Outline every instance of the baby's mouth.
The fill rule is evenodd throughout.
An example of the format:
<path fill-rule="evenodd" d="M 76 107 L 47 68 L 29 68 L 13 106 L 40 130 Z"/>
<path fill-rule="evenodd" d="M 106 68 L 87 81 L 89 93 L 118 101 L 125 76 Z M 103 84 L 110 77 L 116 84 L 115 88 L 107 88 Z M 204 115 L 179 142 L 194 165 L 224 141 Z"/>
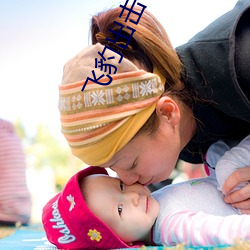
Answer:
<path fill-rule="evenodd" d="M 147 214 L 148 211 L 149 203 L 149 200 L 147 196 L 146 197 L 146 210 L 145 208 Z"/>

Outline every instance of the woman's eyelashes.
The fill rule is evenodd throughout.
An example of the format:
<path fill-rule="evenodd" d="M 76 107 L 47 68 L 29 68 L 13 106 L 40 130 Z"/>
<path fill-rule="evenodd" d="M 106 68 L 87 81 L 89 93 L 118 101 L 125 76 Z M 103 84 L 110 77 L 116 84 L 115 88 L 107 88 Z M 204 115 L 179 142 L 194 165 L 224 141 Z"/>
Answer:
<path fill-rule="evenodd" d="M 123 191 L 124 191 L 124 185 L 122 181 L 120 179 L 120 190 Z"/>

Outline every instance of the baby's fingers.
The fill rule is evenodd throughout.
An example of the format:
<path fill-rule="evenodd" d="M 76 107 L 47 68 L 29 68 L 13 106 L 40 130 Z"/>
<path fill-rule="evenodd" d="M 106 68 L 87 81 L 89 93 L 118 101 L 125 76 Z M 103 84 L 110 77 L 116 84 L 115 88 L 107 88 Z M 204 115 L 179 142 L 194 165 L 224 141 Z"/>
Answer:
<path fill-rule="evenodd" d="M 240 209 L 241 213 L 244 214 L 250 214 L 250 210 L 246 209 Z"/>
<path fill-rule="evenodd" d="M 250 167 L 244 167 L 246 168 L 241 168 L 233 172 L 228 178 L 225 182 L 222 189 L 223 194 L 227 195 L 228 194 L 238 185 L 241 183 L 246 182 L 248 182 L 250 179 Z M 241 195 L 239 196 L 249 195 L 248 199 L 249 197 L 250 199 L 250 192 L 248 195 L 248 192 L 249 191 L 243 191 L 243 193 L 238 195 Z M 234 196 L 230 197 L 230 200 L 234 202 L 236 202 L 239 200 L 236 200 L 232 197 L 236 197 L 237 198 L 235 194 Z M 242 198 L 238 198 L 240 199 Z"/>
<path fill-rule="evenodd" d="M 250 210 L 250 198 L 249 200 L 250 194 L 250 184 L 249 184 L 244 187 L 229 194 L 230 195 L 225 196 L 224 200 L 225 202 L 230 204 L 234 207 L 242 210 Z"/>

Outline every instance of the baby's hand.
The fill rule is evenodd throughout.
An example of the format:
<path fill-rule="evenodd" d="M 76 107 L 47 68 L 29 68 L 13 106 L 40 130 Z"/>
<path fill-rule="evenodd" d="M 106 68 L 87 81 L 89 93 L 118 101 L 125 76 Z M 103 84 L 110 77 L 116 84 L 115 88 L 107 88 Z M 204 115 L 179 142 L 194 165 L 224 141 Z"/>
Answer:
<path fill-rule="evenodd" d="M 243 168 L 241 168 L 232 173 L 225 182 L 223 186 L 222 191 L 225 196 L 224 200 L 225 202 L 230 204 L 234 207 L 240 209 L 241 213 L 248 214 L 250 214 L 250 182 L 249 184 L 250 176 L 250 166 Z M 245 183 L 244 187 L 241 188 L 235 191 L 231 192 L 234 188 L 243 183 Z"/>

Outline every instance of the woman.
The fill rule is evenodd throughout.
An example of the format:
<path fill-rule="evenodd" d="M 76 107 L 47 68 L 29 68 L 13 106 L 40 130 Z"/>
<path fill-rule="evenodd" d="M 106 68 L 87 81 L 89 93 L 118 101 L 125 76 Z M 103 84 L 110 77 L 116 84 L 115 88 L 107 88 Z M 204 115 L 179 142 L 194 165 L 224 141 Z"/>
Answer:
<path fill-rule="evenodd" d="M 117 172 L 123 182 L 129 185 L 136 182 L 146 185 L 164 180 L 169 176 L 179 158 L 195 163 L 202 163 L 204 155 L 210 145 L 220 139 L 242 139 L 250 133 L 250 119 L 249 86 L 250 76 L 249 72 L 250 58 L 249 40 L 250 36 L 250 0 L 238 1 L 234 9 L 218 19 L 186 44 L 174 50 L 163 27 L 146 9 L 139 19 L 137 14 L 131 14 L 129 19 L 137 20 L 137 25 L 126 19 L 128 13 L 117 8 L 103 12 L 92 18 L 91 28 L 93 45 L 79 53 L 65 65 L 63 80 L 61 85 L 59 106 L 61 114 L 62 130 L 72 149 L 72 152 L 87 164 L 110 168 Z M 224 200 L 241 209 L 250 209 L 249 191 L 250 185 L 227 196 Z M 228 178 L 225 185 L 228 192 L 241 181 L 248 181 L 250 177 L 250 166 L 236 172 Z M 105 62 L 117 68 L 107 73 Z M 116 38 L 123 24 L 125 26 L 120 37 Z M 81 90 L 87 79 L 93 79 L 85 85 L 85 90 Z M 135 7 L 134 11 L 141 12 L 141 8 Z M 110 75 L 113 81 L 109 85 Z M 105 71 L 106 78 L 101 77 Z"/>

